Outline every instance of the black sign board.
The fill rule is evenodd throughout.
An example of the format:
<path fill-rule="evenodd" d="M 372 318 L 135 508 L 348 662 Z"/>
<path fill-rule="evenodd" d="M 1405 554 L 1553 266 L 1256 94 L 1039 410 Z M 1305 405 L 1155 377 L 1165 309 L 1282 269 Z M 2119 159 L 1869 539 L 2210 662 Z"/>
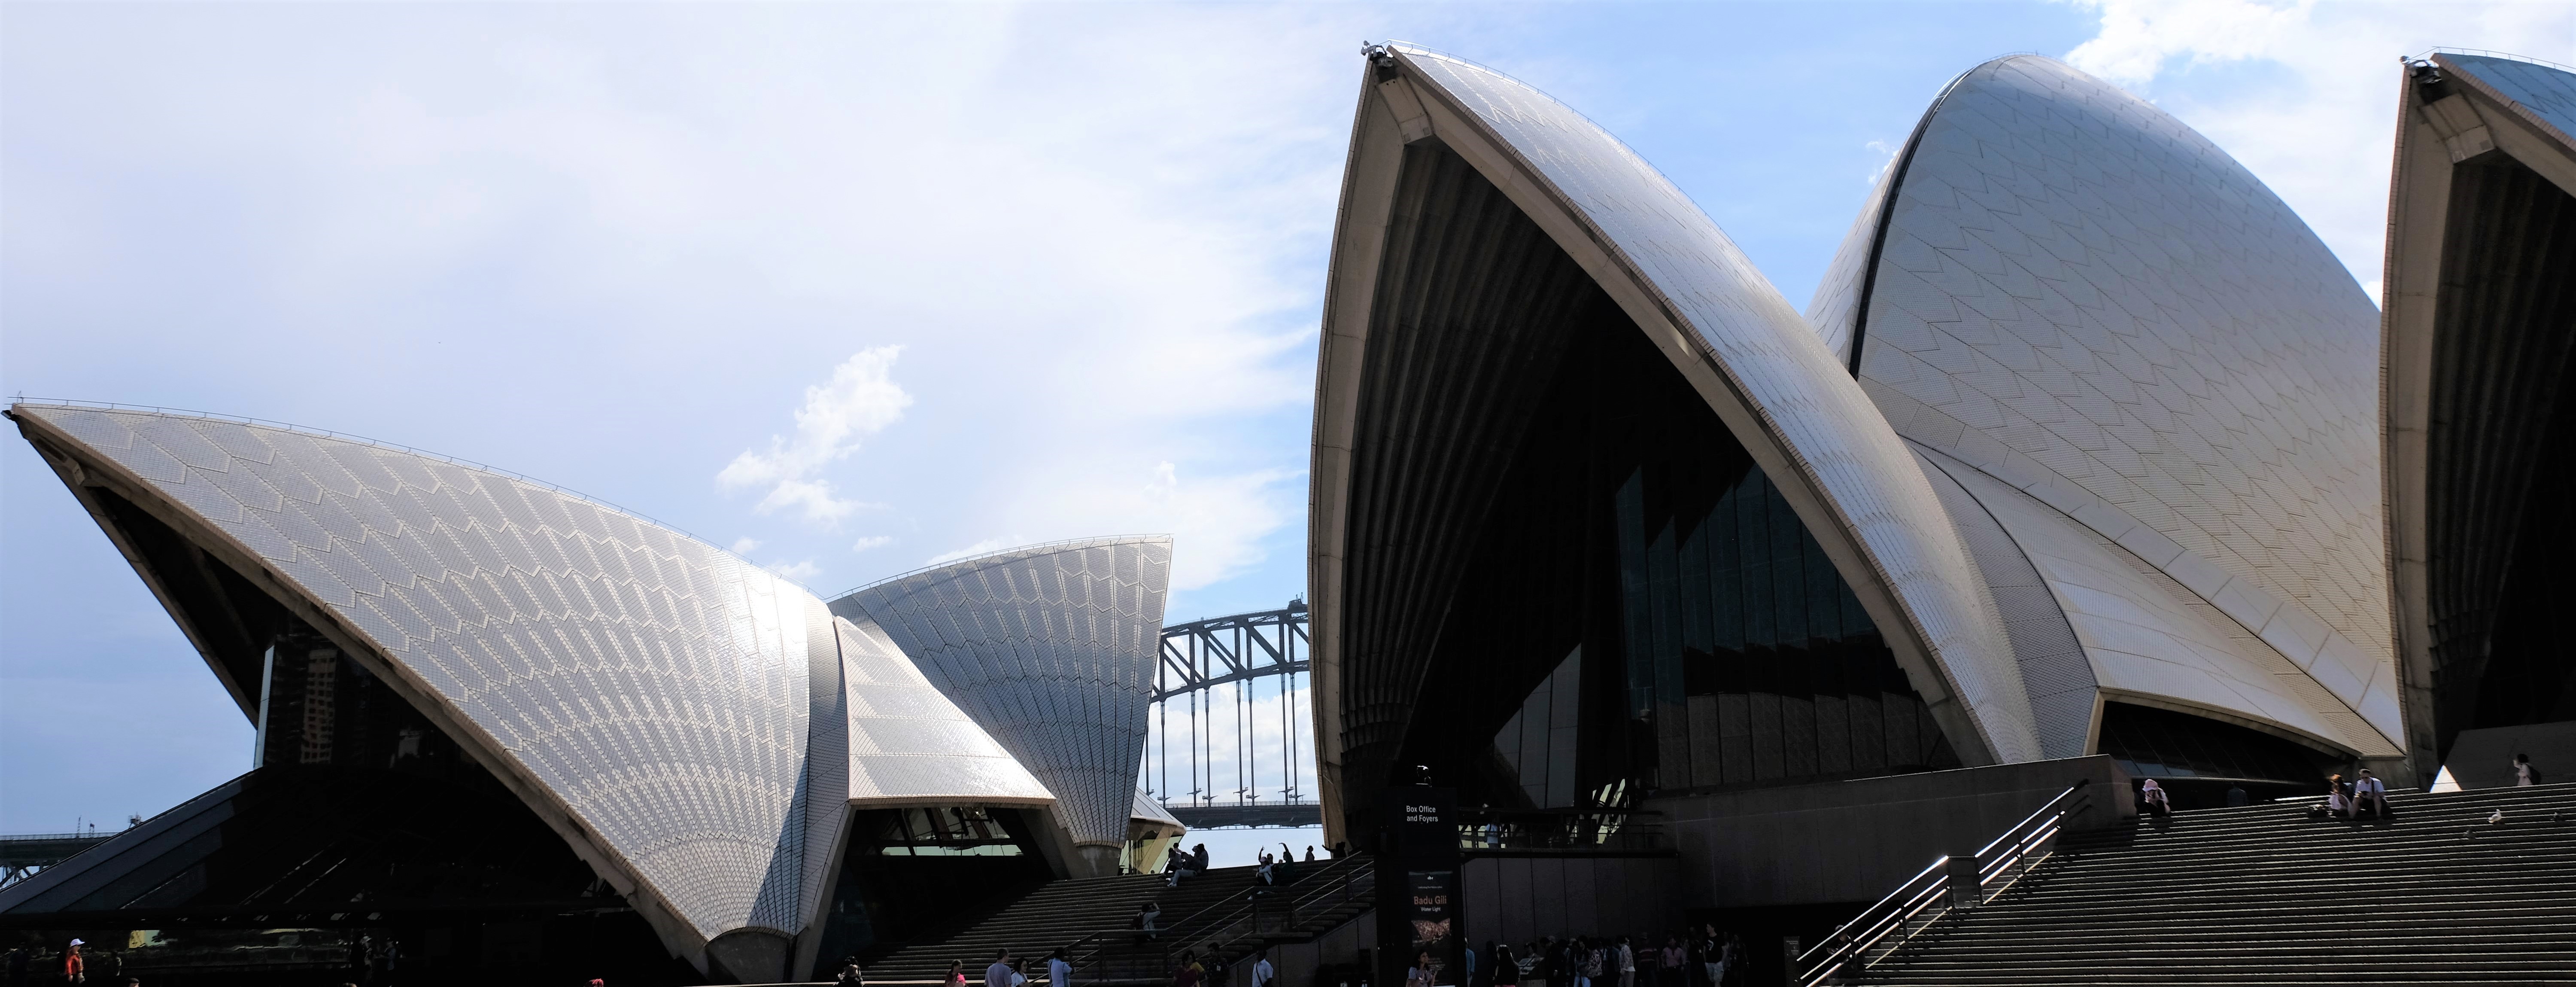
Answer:
<path fill-rule="evenodd" d="M 1455 984 L 1464 936 L 1458 874 L 1458 845 L 1454 790 L 1427 786 L 1405 786 L 1387 789 L 1380 803 L 1387 813 L 1379 862 L 1379 941 L 1384 944 L 1408 943 L 1407 949 L 1380 949 L 1379 983 L 1396 984 L 1422 953 L 1430 953 L 1436 983 Z"/>

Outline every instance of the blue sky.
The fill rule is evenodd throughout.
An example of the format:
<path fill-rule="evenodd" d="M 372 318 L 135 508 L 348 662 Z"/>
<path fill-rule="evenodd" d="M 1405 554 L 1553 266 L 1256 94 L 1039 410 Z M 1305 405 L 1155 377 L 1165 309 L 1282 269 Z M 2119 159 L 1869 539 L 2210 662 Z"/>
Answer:
<path fill-rule="evenodd" d="M 1102 533 L 1169 531 L 1179 538 L 1173 618 L 1270 607 L 1302 591 L 1306 448 L 1315 326 L 1362 41 L 1403 38 L 1499 67 L 1588 113 L 1672 176 L 1802 308 L 1878 170 L 1946 79 L 1988 57 L 2027 50 L 2066 58 L 2161 104 L 2238 156 L 2304 214 L 2365 285 L 2376 284 L 2398 55 L 2439 44 L 2576 62 L 2576 15 L 2564 4 L 2265 5 L 2233 0 L 2104 3 L 1197 5 L 0 5 L 0 391 L 206 410 L 338 430 L 495 464 L 613 502 L 727 546 L 827 594 L 974 549 Z M 165 808 L 246 768 L 250 730 L 131 571 L 30 450 L 0 442 L 0 832 L 46 831 Z"/>

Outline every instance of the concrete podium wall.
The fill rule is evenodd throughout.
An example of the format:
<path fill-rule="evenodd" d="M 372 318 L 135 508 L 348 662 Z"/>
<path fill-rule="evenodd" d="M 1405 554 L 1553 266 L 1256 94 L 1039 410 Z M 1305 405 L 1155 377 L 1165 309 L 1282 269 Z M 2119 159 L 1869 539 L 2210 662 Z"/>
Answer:
<path fill-rule="evenodd" d="M 2444 764 L 2458 784 L 2467 789 L 2510 787 L 2516 783 L 2512 759 L 2517 754 L 2527 754 L 2547 783 L 2576 780 L 2576 721 L 2465 730 L 2459 733 Z"/>
<path fill-rule="evenodd" d="M 1474 857 L 1461 862 L 1465 936 L 1481 953 L 1489 940 L 1519 946 L 1543 936 L 1654 934 L 1681 926 L 1676 893 L 1682 861 L 1669 855 L 1653 857 Z"/>
<path fill-rule="evenodd" d="M 1676 893 L 1683 908 L 1722 908 L 1868 902 L 1881 898 L 1943 855 L 1972 853 L 2082 778 L 2088 781 L 2089 808 L 2070 824 L 2075 829 L 2100 828 L 2136 814 L 2129 779 L 2105 756 L 2094 756 L 1826 783 L 1649 799 L 1644 808 L 1662 813 L 1679 855 Z"/>

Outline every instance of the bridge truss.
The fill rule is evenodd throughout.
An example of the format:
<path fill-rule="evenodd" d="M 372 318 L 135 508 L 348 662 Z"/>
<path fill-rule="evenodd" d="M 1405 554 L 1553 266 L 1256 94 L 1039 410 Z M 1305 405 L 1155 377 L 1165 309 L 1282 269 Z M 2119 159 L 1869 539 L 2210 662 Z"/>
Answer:
<path fill-rule="evenodd" d="M 1167 626 L 1162 633 L 1143 783 L 1148 793 L 1192 829 L 1237 826 L 1298 826 L 1318 824 L 1309 672 L 1311 647 L 1305 603 L 1294 601 L 1282 609 L 1244 613 Z"/>

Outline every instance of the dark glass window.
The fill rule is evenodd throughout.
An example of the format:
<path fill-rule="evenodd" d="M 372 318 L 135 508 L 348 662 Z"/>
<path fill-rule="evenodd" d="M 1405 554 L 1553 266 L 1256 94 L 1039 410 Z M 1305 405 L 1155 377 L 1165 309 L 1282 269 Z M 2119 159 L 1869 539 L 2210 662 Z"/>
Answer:
<path fill-rule="evenodd" d="M 961 919 L 986 914 L 1052 876 L 1036 842 L 1036 825 L 1046 824 L 1029 816 L 1045 811 L 971 806 L 935 806 L 862 810 L 855 813 L 842 867 L 825 910 L 815 976 L 823 975 L 837 957 L 858 956 L 865 960 L 891 952 L 923 935 L 951 927 Z"/>
<path fill-rule="evenodd" d="M 979 807 L 929 807 L 873 813 L 876 831 L 870 835 L 880 854 L 890 856 L 1023 856 L 1019 841 L 1007 831 L 990 810 Z"/>
<path fill-rule="evenodd" d="M 2337 759 L 2285 739 L 2240 726 L 2175 711 L 2114 702 L 2105 704 L 2100 731 L 2099 751 L 2114 758 L 2133 778 L 2180 779 L 2211 779 L 2265 781 L 2312 786 L 2333 769 Z"/>
<path fill-rule="evenodd" d="M 1955 766 L 1959 763 L 1851 591 L 1774 484 L 1738 449 L 1727 449 L 1733 470 L 1676 469 L 1653 461 L 1632 471 L 1616 498 L 1624 610 L 1629 616 L 1630 714 L 1652 722 L 1658 755 L 1653 781 L 1660 788 L 1692 788 L 1881 774 Z M 1726 482 L 1713 499 L 1691 485 Z"/>
<path fill-rule="evenodd" d="M 1958 761 L 1823 549 L 1676 365 L 1542 230 L 1456 156 L 1429 139 L 1408 148 L 1373 318 L 1354 451 L 1345 579 L 1345 766 L 1357 795 L 1426 774 L 1469 806 L 1553 809 L 1631 805 L 1640 792 L 1813 781 L 1952 766 Z"/>

